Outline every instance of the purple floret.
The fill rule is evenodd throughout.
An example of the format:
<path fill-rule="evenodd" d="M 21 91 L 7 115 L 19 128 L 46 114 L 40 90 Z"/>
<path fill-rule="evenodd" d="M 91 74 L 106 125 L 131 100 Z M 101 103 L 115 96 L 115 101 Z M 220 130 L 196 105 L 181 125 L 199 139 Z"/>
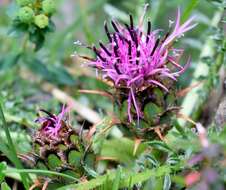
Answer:
<path fill-rule="evenodd" d="M 192 24 L 193 17 L 186 21 L 184 24 L 180 25 L 180 10 L 178 10 L 174 28 L 171 33 L 167 33 L 163 38 L 159 38 L 159 32 L 163 30 L 151 30 L 151 22 L 148 20 L 147 29 L 145 33 L 141 27 L 135 27 L 134 25 L 132 16 L 130 16 L 130 25 L 125 24 L 125 27 L 115 21 L 111 22 L 114 32 L 110 34 L 106 21 L 104 25 L 109 42 L 105 45 L 100 42 L 100 48 L 98 49 L 93 45 L 93 50 L 97 57 L 95 60 L 89 59 L 88 65 L 95 68 L 101 72 L 103 79 L 111 80 L 116 88 L 128 88 L 128 93 L 127 97 L 128 105 L 128 113 L 129 121 L 132 122 L 131 109 L 132 104 L 135 108 L 138 120 L 143 115 L 136 97 L 136 93 L 145 87 L 159 87 L 168 92 L 168 88 L 162 82 L 167 78 L 176 81 L 179 76 L 184 72 L 190 63 L 190 58 L 184 66 L 181 66 L 179 62 L 184 50 L 172 47 L 173 42 L 180 37 L 186 32 L 196 26 L 196 24 Z"/>
<path fill-rule="evenodd" d="M 37 123 L 41 123 L 42 124 L 42 128 L 41 129 L 45 135 L 53 138 L 57 138 L 60 130 L 62 127 L 62 122 L 64 118 L 65 113 L 69 111 L 67 110 L 70 108 L 65 108 L 65 106 L 63 106 L 61 111 L 58 115 L 52 114 L 44 110 L 40 110 L 44 112 L 49 116 L 43 117 L 39 117 L 36 121 Z"/>

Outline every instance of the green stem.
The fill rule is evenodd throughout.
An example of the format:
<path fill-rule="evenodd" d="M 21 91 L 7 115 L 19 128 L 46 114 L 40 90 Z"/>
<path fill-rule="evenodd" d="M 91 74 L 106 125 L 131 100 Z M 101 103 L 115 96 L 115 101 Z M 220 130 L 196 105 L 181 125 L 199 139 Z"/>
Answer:
<path fill-rule="evenodd" d="M 31 169 L 21 169 L 7 168 L 4 172 L 7 174 L 11 173 L 15 173 L 26 174 L 24 173 L 28 174 L 26 173 L 42 174 L 48 174 L 62 177 L 70 179 L 77 182 L 80 180 L 76 178 L 66 174 L 56 172 L 52 171 L 45 170 Z"/>
<path fill-rule="evenodd" d="M 20 52 L 22 53 L 26 51 L 28 40 L 28 34 L 25 34 L 25 35 L 23 39 L 21 48 Z"/>
<path fill-rule="evenodd" d="M 224 56 L 222 52 L 218 54 L 216 58 L 216 62 L 212 64 L 210 66 L 205 63 L 203 59 L 205 57 L 207 57 L 213 60 L 215 56 L 216 52 L 215 44 L 214 40 L 210 37 L 209 37 L 203 47 L 200 56 L 200 60 L 198 63 L 192 78 L 191 85 L 192 85 L 196 84 L 200 82 L 200 77 L 204 77 L 207 78 L 204 82 L 190 91 L 185 97 L 182 103 L 181 108 L 182 106 L 181 113 L 183 114 L 190 117 L 194 120 L 198 119 L 200 115 L 200 111 L 202 108 L 207 99 L 210 92 L 213 86 L 211 82 L 212 79 L 210 75 L 215 74 L 217 74 L 220 68 L 223 63 L 223 56 Z M 212 27 L 217 27 L 221 19 L 223 12 L 223 10 L 216 12 L 211 24 Z M 178 119 L 179 123 L 181 126 L 185 126 L 186 122 L 185 120 Z"/>
<path fill-rule="evenodd" d="M 9 129 L 8 129 L 4 115 L 1 104 L 0 105 L 0 117 L 2 121 L 2 125 L 5 132 L 8 143 L 9 148 L 12 154 L 15 166 L 20 169 L 23 168 L 23 167 L 20 161 L 17 156 L 16 150 L 10 135 Z M 29 187 L 29 184 L 27 180 L 29 179 L 29 176 L 26 174 L 21 174 L 22 181 L 25 188 L 26 189 L 30 188 Z"/>

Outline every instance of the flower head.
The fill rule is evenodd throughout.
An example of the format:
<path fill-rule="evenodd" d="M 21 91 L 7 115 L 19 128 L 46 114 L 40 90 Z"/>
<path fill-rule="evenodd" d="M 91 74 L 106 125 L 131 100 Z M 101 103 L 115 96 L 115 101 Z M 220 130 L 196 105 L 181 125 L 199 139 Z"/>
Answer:
<path fill-rule="evenodd" d="M 49 19 L 46 15 L 42 14 L 38 14 L 40 15 L 36 15 L 34 19 L 34 23 L 40 28 L 42 29 L 48 26 L 49 22 Z"/>
<path fill-rule="evenodd" d="M 21 8 L 20 7 L 18 14 L 18 16 L 21 22 L 25 23 L 29 23 L 33 21 L 34 16 L 34 12 L 33 11 L 30 7 L 26 6 Z"/>
<path fill-rule="evenodd" d="M 56 10 L 56 2 L 53 0 L 44 0 L 42 3 L 42 8 L 44 12 L 44 13 L 51 14 L 55 12 Z"/>
<path fill-rule="evenodd" d="M 132 119 L 130 111 L 132 105 L 135 107 L 137 118 L 142 117 L 142 112 L 136 98 L 137 91 L 138 92 L 149 87 L 159 87 L 168 92 L 168 87 L 163 82 L 168 79 L 176 81 L 178 76 L 185 71 L 190 61 L 189 58 L 187 63 L 184 67 L 179 64 L 179 60 L 183 53 L 184 49 L 178 49 L 173 47 L 173 42 L 187 31 L 193 28 L 197 24 L 191 24 L 193 19 L 192 17 L 180 26 L 180 10 L 178 10 L 174 28 L 171 33 L 166 33 L 161 39 L 159 36 L 161 30 L 151 30 L 151 22 L 148 20 L 147 27 L 147 31 L 144 31 L 141 26 L 135 27 L 132 16 L 130 14 L 130 25 L 126 24 L 123 26 L 119 23 L 115 21 L 111 21 L 114 32 L 110 33 L 106 21 L 104 25 L 109 42 L 105 45 L 101 42 L 99 43 L 100 47 L 98 50 L 94 45 L 92 48 L 96 55 L 96 60 L 89 59 L 88 65 L 94 67 L 101 72 L 103 78 L 112 81 L 116 89 L 125 88 L 128 90 L 127 98 L 128 104 L 128 115 L 130 122 Z"/>
<path fill-rule="evenodd" d="M 57 138 L 59 135 L 60 130 L 63 128 L 64 120 L 63 121 L 65 113 L 68 112 L 69 107 L 65 108 L 63 105 L 61 112 L 57 115 L 50 113 L 44 110 L 40 110 L 48 115 L 45 117 L 39 117 L 36 121 L 37 123 L 41 123 L 42 127 L 41 130 L 44 135 L 49 137 L 52 138 Z"/>

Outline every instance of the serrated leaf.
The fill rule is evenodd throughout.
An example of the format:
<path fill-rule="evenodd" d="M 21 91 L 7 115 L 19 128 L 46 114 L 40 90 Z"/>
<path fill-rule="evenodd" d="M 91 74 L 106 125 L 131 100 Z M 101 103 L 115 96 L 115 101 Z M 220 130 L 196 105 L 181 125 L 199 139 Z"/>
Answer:
<path fill-rule="evenodd" d="M 146 170 L 142 172 L 138 173 L 135 173 L 131 171 L 127 171 L 122 169 L 121 174 L 120 186 L 118 187 L 123 188 L 130 187 L 136 184 L 146 181 L 152 177 L 163 177 L 168 174 L 169 174 L 171 170 L 169 166 L 162 166 L 157 169 L 150 170 Z M 116 171 L 110 171 L 108 174 L 101 176 L 96 177 L 96 178 L 89 181 L 76 184 L 67 185 L 59 188 L 56 190 L 67 190 L 71 189 L 82 190 L 90 190 L 100 186 L 106 183 L 106 179 L 107 181 L 108 179 L 109 183 L 112 183 L 116 176 Z"/>

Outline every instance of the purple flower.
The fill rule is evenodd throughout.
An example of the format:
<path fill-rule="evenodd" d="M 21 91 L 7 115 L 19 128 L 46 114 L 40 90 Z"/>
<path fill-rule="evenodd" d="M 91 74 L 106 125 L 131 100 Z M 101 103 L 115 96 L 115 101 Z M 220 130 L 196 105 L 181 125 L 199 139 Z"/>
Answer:
<path fill-rule="evenodd" d="M 164 85 L 163 80 L 169 79 L 176 81 L 178 76 L 184 72 L 190 63 L 190 59 L 188 59 L 187 63 L 184 67 L 180 65 L 179 60 L 182 55 L 184 50 L 175 48 L 172 46 L 174 41 L 181 36 L 187 31 L 195 27 L 197 24 L 192 24 L 193 18 L 188 19 L 184 24 L 180 25 L 180 10 L 178 10 L 174 28 L 171 33 L 168 33 L 160 39 L 159 32 L 163 30 L 151 30 L 151 22 L 148 20 L 146 33 L 140 26 L 136 27 L 134 25 L 132 16 L 130 14 L 130 25 L 123 26 L 119 23 L 115 21 L 111 21 L 114 32 L 110 34 L 106 21 L 104 25 L 109 42 L 108 44 L 99 43 L 100 47 L 98 50 L 94 45 L 92 48 L 97 57 L 95 60 L 88 59 L 89 61 L 88 65 L 95 68 L 101 72 L 103 78 L 112 81 L 116 89 L 124 88 L 128 89 L 127 99 L 128 103 L 128 113 L 129 121 L 132 122 L 131 110 L 131 106 L 135 107 L 138 120 L 143 114 L 136 97 L 136 93 L 148 87 L 159 87 L 166 91 L 170 90 Z"/>
<path fill-rule="evenodd" d="M 44 110 L 40 110 L 48 115 L 45 117 L 40 117 L 34 122 L 41 123 L 42 127 L 41 130 L 43 133 L 45 135 L 51 138 L 57 138 L 59 134 L 59 132 L 62 127 L 64 116 L 67 111 L 68 113 L 68 106 L 66 109 L 64 105 L 63 106 L 61 112 L 57 115 L 50 113 Z"/>

